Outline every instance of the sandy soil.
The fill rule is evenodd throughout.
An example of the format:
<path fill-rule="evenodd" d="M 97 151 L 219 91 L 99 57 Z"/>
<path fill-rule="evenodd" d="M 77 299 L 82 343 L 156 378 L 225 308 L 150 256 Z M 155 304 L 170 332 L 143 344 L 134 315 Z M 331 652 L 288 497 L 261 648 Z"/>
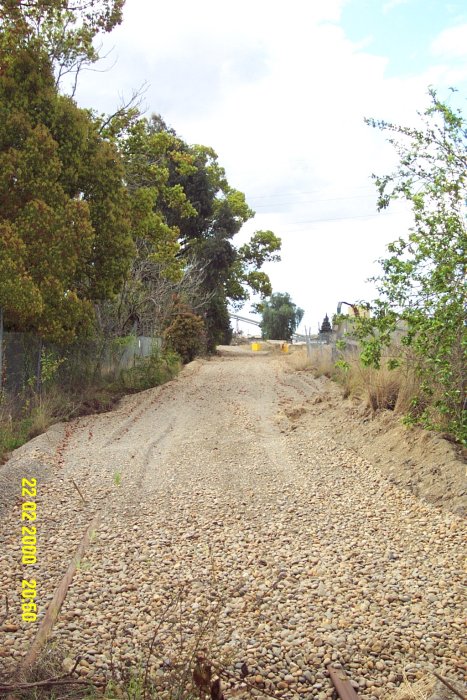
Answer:
<path fill-rule="evenodd" d="M 7 677 L 25 653 L 38 625 L 20 621 L 21 579 L 34 577 L 38 583 L 39 620 L 95 511 L 101 512 L 101 523 L 73 582 L 50 642 L 65 655 L 64 668 L 80 653 L 79 674 L 104 680 L 115 666 L 119 674 L 147 663 L 157 684 L 195 645 L 202 646 L 242 684 L 238 669 L 247 662 L 251 685 L 290 697 L 327 699 L 332 693 L 325 666 L 331 661 L 345 665 L 363 697 L 378 698 L 398 686 L 405 674 L 416 680 L 433 665 L 458 681 L 463 677 L 465 648 L 462 644 L 462 567 L 465 524 L 458 514 L 444 512 L 383 477 L 377 457 L 382 451 L 372 437 L 363 455 L 352 442 L 351 420 L 327 383 L 306 373 L 291 372 L 285 357 L 224 348 L 219 358 L 193 362 L 170 384 L 126 398 L 115 411 L 57 426 L 19 450 L 0 471 L 0 511 L 2 534 L 0 577 L 0 609 L 0 676 Z M 38 564 L 21 565 L 20 542 L 21 478 L 38 478 Z M 148 662 L 148 649 L 157 626 L 156 652 Z"/>

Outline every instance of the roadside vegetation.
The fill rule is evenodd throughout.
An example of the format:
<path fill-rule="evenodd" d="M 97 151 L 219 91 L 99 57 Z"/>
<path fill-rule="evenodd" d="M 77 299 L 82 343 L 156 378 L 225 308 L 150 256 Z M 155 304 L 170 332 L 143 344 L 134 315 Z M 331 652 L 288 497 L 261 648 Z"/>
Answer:
<path fill-rule="evenodd" d="M 96 358 L 90 353 L 86 356 L 72 359 L 73 372 L 66 359 L 46 380 L 42 379 L 38 387 L 37 378 L 33 375 L 20 393 L 13 397 L 5 394 L 0 404 L 0 464 L 6 460 L 11 452 L 29 440 L 46 431 L 49 426 L 60 421 L 67 421 L 78 416 L 108 411 L 126 394 L 140 391 L 160 385 L 173 378 L 178 372 L 182 364 L 180 355 L 168 348 L 162 351 L 156 347 L 148 357 L 136 358 L 132 367 L 112 372 L 107 372 L 96 364 Z"/>
<path fill-rule="evenodd" d="M 370 126 L 387 131 L 400 160 L 395 172 L 384 176 L 374 176 L 379 194 L 378 209 L 387 208 L 394 199 L 404 199 L 412 206 L 414 226 L 388 246 L 388 257 L 381 259 L 382 274 L 375 279 L 380 297 L 364 307 L 372 312 L 353 317 L 348 337 L 359 342 L 359 352 L 350 353 L 344 338 L 336 342 L 337 358 L 325 350 L 315 350 L 311 359 L 304 355 L 295 359 L 297 367 L 311 367 L 317 376 L 324 375 L 337 380 L 343 387 L 344 396 L 363 396 L 372 410 L 389 409 L 402 414 L 405 422 L 436 431 L 463 445 L 467 445 L 467 325 L 466 320 L 467 298 L 467 233 L 466 229 L 467 201 L 467 123 L 462 114 L 439 100 L 435 92 L 430 90 L 431 104 L 420 117 L 419 127 L 411 128 L 367 119 Z"/>
<path fill-rule="evenodd" d="M 12 381 L 6 354 L 0 351 L 0 456 L 12 450 L 56 420 L 66 419 L 92 408 L 98 410 L 111 405 L 123 392 L 153 387 L 173 375 L 176 366 L 231 340 L 228 304 L 243 304 L 253 292 L 261 298 L 272 294 L 269 278 L 261 269 L 265 263 L 278 259 L 281 242 L 271 231 L 257 231 L 240 247 L 233 241 L 243 224 L 254 216 L 242 192 L 231 187 L 214 151 L 209 146 L 188 144 L 157 114 L 143 115 L 140 109 L 142 93 L 138 90 L 111 115 L 79 108 L 73 97 L 82 70 L 97 62 L 96 36 L 109 32 L 122 21 L 123 0 L 80 0 L 70 3 L 59 0 L 39 0 L 33 3 L 0 2 L 0 322 L 0 349 L 4 349 L 8 333 L 17 333 L 39 345 L 35 359 L 22 372 L 22 385 Z M 91 364 L 75 350 L 104 342 L 110 347 L 131 335 L 159 339 L 162 350 L 115 375 L 89 371 Z M 59 364 L 47 379 L 47 358 L 53 356 Z"/>
<path fill-rule="evenodd" d="M 426 385 L 418 369 L 419 358 L 405 345 L 393 344 L 382 349 L 379 367 L 369 364 L 362 360 L 360 352 L 350 349 L 344 341 L 337 341 L 337 347 L 334 356 L 330 345 L 315 346 L 310 355 L 305 346 L 296 349 L 290 356 L 289 364 L 296 371 L 311 371 L 315 377 L 327 377 L 341 386 L 343 399 L 351 398 L 361 401 L 372 414 L 382 410 L 394 411 L 406 425 L 418 425 L 426 429 L 436 429 L 443 437 L 465 446 L 463 435 L 464 425 L 460 425 L 459 437 L 448 429 L 448 424 L 442 412 L 437 413 L 434 399 L 421 403 L 419 396 L 426 396 Z M 426 421 L 427 412 L 438 419 L 436 424 Z"/>
<path fill-rule="evenodd" d="M 393 354 L 399 352 L 399 348 L 389 348 L 384 355 L 382 364 L 379 368 L 369 367 L 363 364 L 357 352 L 348 352 L 344 341 L 338 352 L 338 359 L 332 359 L 331 346 L 324 346 L 315 348 L 310 357 L 305 346 L 292 353 L 289 362 L 296 371 L 311 371 L 316 378 L 324 376 L 331 379 L 341 386 L 343 398 L 355 398 L 361 400 L 373 412 L 380 410 L 390 410 L 404 416 L 410 411 L 413 397 L 419 389 L 419 382 L 415 373 L 400 365 L 396 368 L 389 369 L 387 364 Z"/>
<path fill-rule="evenodd" d="M 466 382 L 467 338 L 466 310 L 467 306 L 467 232 L 466 228 L 467 176 L 467 122 L 461 112 L 440 101 L 434 90 L 430 90 L 431 105 L 420 115 L 419 127 L 410 128 L 372 119 L 366 120 L 369 125 L 387 132 L 399 158 L 399 165 L 393 173 L 374 177 L 379 193 L 378 210 L 386 209 L 394 199 L 403 199 L 410 204 L 413 214 L 413 227 L 388 246 L 388 257 L 381 260 L 382 273 L 376 280 L 380 297 L 371 304 L 371 318 L 359 318 L 355 331 L 362 344 L 361 362 L 367 367 L 377 370 L 384 366 L 412 379 L 413 391 L 406 419 L 423 427 L 447 433 L 460 443 L 467 444 L 467 386 Z M 401 324 L 405 331 L 398 347 L 393 347 L 387 357 L 394 333 Z"/>
<path fill-rule="evenodd" d="M 211 552 L 205 566 L 210 573 L 210 581 L 205 585 L 210 603 L 207 609 L 200 609 L 192 620 L 186 610 L 186 591 L 183 584 L 175 584 L 173 593 L 162 610 L 155 614 L 146 647 L 139 653 L 136 661 L 130 665 L 118 650 L 112 636 L 109 668 L 105 674 L 89 679 L 79 674 L 80 662 L 89 657 L 85 648 L 74 657 L 65 656 L 58 643 L 46 642 L 25 677 L 5 686 L 0 682 L 0 694 L 13 686 L 15 697 L 22 700 L 125 700 L 225 700 L 224 690 L 228 689 L 229 695 L 241 693 L 253 697 L 258 690 L 256 676 L 251 675 L 246 662 L 239 669 L 232 654 L 221 649 L 218 640 L 220 612 L 226 603 L 225 594 L 221 592 L 214 562 Z M 168 652 L 164 643 L 168 635 L 172 635 L 176 629 L 179 648 Z M 275 696 L 262 687 L 266 684 L 262 681 L 260 686 L 269 697 Z M 118 471 L 114 478 L 116 485 L 121 485 Z"/>

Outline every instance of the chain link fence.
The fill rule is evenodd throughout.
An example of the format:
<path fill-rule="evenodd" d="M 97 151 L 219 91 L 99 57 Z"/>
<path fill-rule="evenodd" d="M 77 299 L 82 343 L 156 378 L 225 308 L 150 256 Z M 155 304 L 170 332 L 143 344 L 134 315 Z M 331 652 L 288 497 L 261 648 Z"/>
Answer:
<path fill-rule="evenodd" d="M 135 366 L 139 359 L 150 356 L 155 350 L 161 348 L 162 339 L 144 336 L 129 336 L 122 338 L 103 338 L 84 341 L 65 347 L 42 342 L 40 338 L 31 334 L 7 332 L 3 336 L 3 346 L 0 389 L 4 392 L 13 396 L 18 395 L 29 387 L 38 390 L 43 382 L 48 381 L 53 372 L 55 382 L 64 388 L 94 383 L 103 378 L 110 379 L 118 377 L 121 371 Z"/>

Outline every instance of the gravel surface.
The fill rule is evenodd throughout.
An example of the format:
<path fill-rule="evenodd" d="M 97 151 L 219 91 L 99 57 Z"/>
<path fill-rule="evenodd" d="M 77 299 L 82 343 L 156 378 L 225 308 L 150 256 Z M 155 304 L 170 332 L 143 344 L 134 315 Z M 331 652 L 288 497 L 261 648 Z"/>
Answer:
<path fill-rule="evenodd" d="M 126 398 L 117 410 L 57 427 L 23 447 L 0 472 L 2 500 L 0 591 L 0 678 L 5 679 L 26 652 L 38 625 L 20 621 L 21 578 L 38 580 L 40 618 L 96 510 L 102 510 L 101 524 L 75 576 L 50 641 L 62 651 L 67 669 L 76 653 L 82 655 L 78 673 L 98 679 L 146 664 L 151 640 L 156 637 L 150 673 L 163 684 L 165 674 L 195 647 L 205 649 L 208 655 L 240 679 L 240 667 L 246 662 L 251 686 L 290 698 L 328 698 L 333 692 L 325 668 L 331 661 L 345 666 L 362 698 L 379 698 L 399 685 L 404 673 L 415 680 L 432 667 L 458 681 L 464 680 L 466 647 L 463 643 L 463 546 L 466 523 L 456 514 L 446 514 L 387 481 L 377 467 L 341 445 L 303 409 L 319 400 L 323 384 L 307 375 L 292 373 L 283 357 L 272 355 L 253 356 L 240 350 L 209 361 L 195 361 L 168 385 Z M 36 477 L 39 482 L 38 512 L 39 564 L 22 567 L 20 553 L 21 477 Z M 72 479 L 86 499 L 84 504 Z"/>

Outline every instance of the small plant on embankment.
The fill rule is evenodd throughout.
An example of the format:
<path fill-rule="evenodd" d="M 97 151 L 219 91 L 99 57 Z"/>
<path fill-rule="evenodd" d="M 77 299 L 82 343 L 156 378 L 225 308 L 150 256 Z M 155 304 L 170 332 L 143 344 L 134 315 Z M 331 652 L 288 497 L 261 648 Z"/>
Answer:
<path fill-rule="evenodd" d="M 356 397 L 364 401 L 371 411 L 388 410 L 404 414 L 410 409 L 413 395 L 419 390 L 419 382 L 409 362 L 404 363 L 400 361 L 394 362 L 394 357 L 400 355 L 400 349 L 397 345 L 389 347 L 382 353 L 380 367 L 367 366 L 358 354 L 347 352 L 344 341 L 342 341 L 339 352 L 340 356 L 335 363 L 331 377 L 343 387 L 343 398 Z"/>
<path fill-rule="evenodd" d="M 105 675 L 92 679 L 82 675 L 83 667 L 82 660 L 87 658 L 85 646 L 75 657 L 64 656 L 58 644 L 48 642 L 22 682 L 0 683 L 0 692 L 14 692 L 14 697 L 20 700 L 111 700 L 118 699 L 130 700 L 224 700 L 223 688 L 242 684 L 247 687 L 254 687 L 247 679 L 248 671 L 245 663 L 241 671 L 234 671 L 233 659 L 221 654 L 217 643 L 219 615 L 225 603 L 223 596 L 217 591 L 214 566 L 211 561 L 212 580 L 205 585 L 209 591 L 210 609 L 199 611 L 195 620 L 188 621 L 184 587 L 180 585 L 165 607 L 155 616 L 153 628 L 144 646 L 131 662 L 118 652 L 115 632 L 106 654 L 110 652 L 109 667 Z M 176 643 L 167 645 L 167 638 L 176 630 Z"/>
<path fill-rule="evenodd" d="M 0 464 L 2 463 L 2 459 L 11 452 L 25 443 L 29 438 L 29 432 L 31 425 L 31 418 L 17 419 L 13 418 L 12 414 L 7 407 L 0 405 Z"/>

